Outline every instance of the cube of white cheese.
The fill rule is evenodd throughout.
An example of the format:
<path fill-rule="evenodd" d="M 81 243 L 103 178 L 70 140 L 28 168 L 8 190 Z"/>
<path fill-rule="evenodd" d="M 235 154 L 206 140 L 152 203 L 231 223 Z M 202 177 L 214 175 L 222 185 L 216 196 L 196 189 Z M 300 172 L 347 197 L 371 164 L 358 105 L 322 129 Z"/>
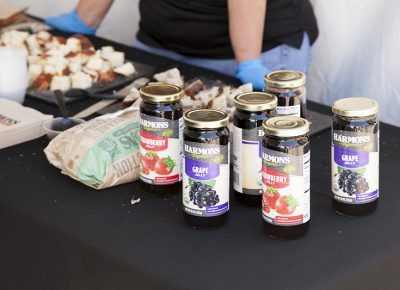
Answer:
<path fill-rule="evenodd" d="M 82 71 L 83 72 L 87 74 L 91 77 L 93 82 L 97 82 L 99 78 L 99 75 L 97 71 L 86 68 L 83 68 Z"/>
<path fill-rule="evenodd" d="M 86 68 L 97 71 L 101 70 L 102 66 L 103 66 L 104 60 L 98 57 L 94 56 L 95 57 L 90 57 L 86 65 Z"/>
<path fill-rule="evenodd" d="M 36 38 L 35 35 L 29 35 L 31 36 L 27 37 L 26 42 L 30 51 L 36 50 L 40 49 L 40 47 L 39 43 L 38 43 Z"/>
<path fill-rule="evenodd" d="M 33 83 L 40 74 L 42 73 L 43 69 L 42 65 L 38 64 L 30 64 L 28 70 L 28 80 L 29 84 Z"/>
<path fill-rule="evenodd" d="M 63 56 L 64 56 L 70 53 L 71 51 L 70 47 L 69 47 L 66 45 L 63 44 L 59 46 L 59 50 Z"/>
<path fill-rule="evenodd" d="M 3 43 L 7 46 L 23 47 L 24 45 L 24 41 L 28 38 L 29 34 L 28 32 L 19 31 L 15 30 L 11 30 L 13 31 L 8 31 L 1 34 L 1 39 Z"/>
<path fill-rule="evenodd" d="M 45 65 L 43 68 L 43 72 L 47 74 L 55 75 L 56 74 L 56 70 L 54 66 L 49 64 Z"/>
<path fill-rule="evenodd" d="M 45 31 L 40 31 L 36 34 L 37 38 L 38 38 L 44 41 L 46 41 L 50 40 L 52 36 L 51 35 L 49 32 Z"/>
<path fill-rule="evenodd" d="M 71 75 L 71 80 L 72 88 L 86 89 L 92 86 L 92 77 L 87 74 L 80 71 L 81 72 Z"/>
<path fill-rule="evenodd" d="M 105 46 L 101 47 L 101 53 L 103 57 L 103 54 L 106 54 L 114 51 L 114 48 L 111 46 Z"/>
<path fill-rule="evenodd" d="M 77 61 L 73 61 L 75 62 L 70 62 L 68 66 L 69 69 L 71 73 L 78 73 L 81 69 L 81 63 Z"/>
<path fill-rule="evenodd" d="M 122 52 L 116 51 L 112 51 L 114 52 L 110 52 L 103 55 L 102 57 L 110 62 L 111 66 L 115 68 L 116 67 L 123 65 L 125 60 L 125 54 Z"/>
<path fill-rule="evenodd" d="M 49 50 L 57 47 L 60 45 L 56 38 L 55 38 L 53 39 L 52 39 L 48 41 L 44 44 L 45 49 Z"/>
<path fill-rule="evenodd" d="M 122 75 L 126 77 L 133 75 L 135 71 L 135 69 L 132 63 L 130 62 L 128 62 L 124 64 L 123 65 L 116 68 L 114 70 L 115 73 Z"/>
<path fill-rule="evenodd" d="M 31 64 L 28 69 L 29 73 L 33 75 L 40 75 L 42 73 L 43 69 L 42 65 L 38 64 Z"/>
<path fill-rule="evenodd" d="M 100 73 L 104 73 L 109 72 L 112 68 L 111 69 L 111 64 L 107 61 L 103 61 L 103 64 L 101 70 L 100 68 Z"/>
<path fill-rule="evenodd" d="M 46 55 L 53 57 L 53 56 L 56 57 L 62 57 L 64 56 L 63 52 L 58 48 L 60 47 L 56 47 L 52 48 L 46 51 Z"/>
<path fill-rule="evenodd" d="M 78 52 L 82 50 L 81 43 L 79 39 L 77 38 L 71 37 L 67 39 L 66 45 L 70 50 L 70 51 L 74 52 Z"/>
<path fill-rule="evenodd" d="M 70 89 L 71 85 L 70 77 L 68 76 L 54 76 L 52 79 L 51 83 L 50 88 L 52 91 L 57 90 L 66 91 Z"/>
<path fill-rule="evenodd" d="M 36 55 L 28 55 L 27 60 L 28 60 L 28 64 L 35 64 L 39 62 L 41 58 L 40 56 Z"/>

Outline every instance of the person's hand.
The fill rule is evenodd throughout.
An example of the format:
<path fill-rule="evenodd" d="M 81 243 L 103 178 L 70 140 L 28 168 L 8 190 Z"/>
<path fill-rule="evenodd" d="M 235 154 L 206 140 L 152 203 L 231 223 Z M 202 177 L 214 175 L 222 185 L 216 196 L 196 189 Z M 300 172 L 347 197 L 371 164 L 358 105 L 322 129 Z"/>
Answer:
<path fill-rule="evenodd" d="M 264 86 L 264 75 L 268 73 L 270 71 L 263 64 L 261 59 L 251 59 L 243 62 L 239 64 L 236 73 L 237 78 L 239 78 L 243 83 L 247 83 L 251 82 L 253 84 L 253 88 L 256 90 L 263 90 Z"/>
<path fill-rule="evenodd" d="M 59 15 L 60 16 L 46 18 L 45 23 L 55 28 L 65 32 L 73 33 L 77 33 L 89 35 L 94 35 L 96 31 L 97 27 L 93 28 L 87 25 L 80 19 L 75 10 L 72 11 L 72 12 Z"/>

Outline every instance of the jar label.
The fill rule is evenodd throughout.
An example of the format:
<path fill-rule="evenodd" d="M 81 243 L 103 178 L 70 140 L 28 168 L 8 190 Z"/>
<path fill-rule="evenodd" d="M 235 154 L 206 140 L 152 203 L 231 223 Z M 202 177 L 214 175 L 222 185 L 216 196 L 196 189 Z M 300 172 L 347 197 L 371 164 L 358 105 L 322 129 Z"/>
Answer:
<path fill-rule="evenodd" d="M 280 116 L 286 116 L 290 115 L 291 116 L 295 116 L 300 117 L 301 111 L 301 105 L 299 104 L 300 105 L 286 106 L 277 106 L 276 111 L 277 109 L 277 115 Z"/>
<path fill-rule="evenodd" d="M 233 135 L 233 186 L 236 191 L 244 194 L 253 195 L 262 195 L 262 175 L 261 171 L 262 165 L 262 139 L 265 133 L 261 127 L 250 129 L 242 129 L 234 126 Z"/>
<path fill-rule="evenodd" d="M 371 202 L 375 200 L 379 197 L 379 161 L 378 134 L 359 132 L 352 132 L 337 130 L 332 130 L 332 163 L 332 191 L 334 199 L 343 203 L 350 204 L 361 204 Z"/>
<path fill-rule="evenodd" d="M 183 122 L 183 117 L 178 120 L 173 120 L 140 114 L 140 179 L 147 183 L 157 185 L 177 183 L 182 180 L 181 166 Z"/>
<path fill-rule="evenodd" d="M 183 148 L 183 207 L 185 212 L 191 215 L 198 216 L 216 216 L 221 215 L 229 210 L 229 145 L 208 144 L 185 141 Z"/>
<path fill-rule="evenodd" d="M 270 224 L 282 226 L 291 226 L 306 223 L 310 218 L 310 151 L 303 155 L 297 156 L 275 151 L 267 148 L 263 148 L 262 180 L 263 184 L 262 203 L 262 211 L 264 220 Z"/>

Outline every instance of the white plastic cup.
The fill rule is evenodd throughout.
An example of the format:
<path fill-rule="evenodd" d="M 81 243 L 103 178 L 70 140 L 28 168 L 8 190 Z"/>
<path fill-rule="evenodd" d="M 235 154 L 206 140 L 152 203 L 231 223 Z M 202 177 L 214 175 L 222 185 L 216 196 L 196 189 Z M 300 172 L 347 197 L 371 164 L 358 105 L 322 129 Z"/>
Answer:
<path fill-rule="evenodd" d="M 19 103 L 23 103 L 25 96 L 28 83 L 27 60 L 27 52 L 24 48 L 16 47 L 0 47 L 0 98 L 5 98 L 19 102 Z"/>

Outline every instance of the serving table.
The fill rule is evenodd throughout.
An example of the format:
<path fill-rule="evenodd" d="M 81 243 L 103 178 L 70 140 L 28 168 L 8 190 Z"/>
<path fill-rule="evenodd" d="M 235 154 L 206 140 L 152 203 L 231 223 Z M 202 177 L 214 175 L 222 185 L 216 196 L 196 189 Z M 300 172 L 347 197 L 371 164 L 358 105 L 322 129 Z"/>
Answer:
<path fill-rule="evenodd" d="M 184 223 L 180 196 L 163 198 L 145 195 L 140 190 L 139 181 L 99 191 L 90 188 L 62 174 L 46 160 L 43 150 L 49 142 L 45 137 L 8 148 L 0 150 L 0 289 L 108 289 L 342 289 L 398 289 L 400 282 L 400 200 L 396 183 L 398 178 L 400 128 L 381 123 L 381 196 L 377 211 L 370 216 L 359 218 L 340 216 L 332 211 L 330 195 L 330 131 L 325 131 L 311 137 L 311 220 L 309 232 L 303 238 L 287 241 L 268 238 L 262 231 L 261 209 L 244 207 L 231 198 L 231 208 L 228 223 L 221 228 L 205 230 L 192 229 Z M 170 60 L 93 36 L 94 46 L 110 45 L 125 52 L 128 59 L 156 66 L 162 70 L 177 66 L 187 78 L 202 76 L 235 84 L 237 80 L 212 72 Z M 24 104 L 47 114 L 58 115 L 57 107 L 27 98 Z M 71 114 L 77 113 L 96 101 L 83 100 L 67 106 Z M 311 103 L 310 107 L 320 112 L 330 114 L 329 108 Z M 131 205 L 130 200 L 134 194 L 142 198 L 139 204 Z"/>

